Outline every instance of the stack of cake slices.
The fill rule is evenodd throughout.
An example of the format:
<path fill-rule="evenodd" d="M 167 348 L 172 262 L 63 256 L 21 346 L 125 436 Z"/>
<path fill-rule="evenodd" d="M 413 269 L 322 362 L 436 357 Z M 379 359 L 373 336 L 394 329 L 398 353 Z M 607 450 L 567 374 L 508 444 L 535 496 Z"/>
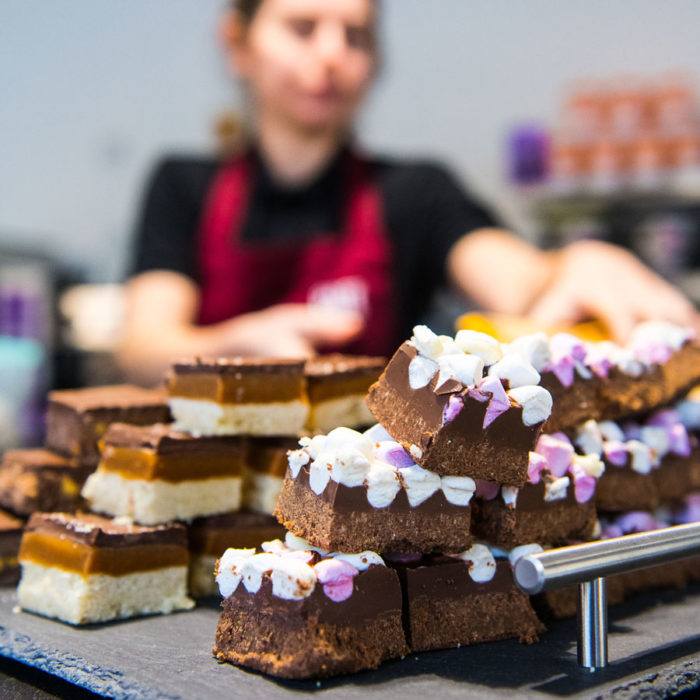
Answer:
<path fill-rule="evenodd" d="M 229 548 L 217 565 L 217 579 L 224 601 L 214 649 L 217 658 L 283 677 L 324 676 L 370 668 L 405 652 L 458 646 L 512 637 L 531 643 L 543 629 L 529 599 L 515 587 L 512 568 L 523 553 L 602 536 L 619 523 L 605 520 L 605 532 L 597 520 L 596 499 L 609 510 L 616 497 L 629 506 L 625 470 L 648 463 L 644 494 L 655 488 L 658 502 L 674 504 L 675 521 L 697 515 L 697 502 L 679 502 L 694 487 L 694 438 L 688 436 L 689 404 L 668 408 L 700 379 L 700 349 L 688 331 L 666 324 L 640 325 L 626 348 L 610 343 L 585 343 L 568 334 L 524 336 L 506 345 L 483 333 L 462 330 L 454 337 L 436 335 L 423 325 L 399 348 L 366 398 L 377 424 L 363 432 L 344 427 L 300 439 L 299 448 L 291 451 L 275 514 L 287 531 L 286 538 L 265 543 L 259 548 Z"/>
<path fill-rule="evenodd" d="M 18 555 L 24 572 L 19 589 L 20 604 L 26 609 L 77 624 L 192 607 L 190 598 L 215 594 L 214 564 L 227 546 L 250 547 L 284 533 L 271 514 L 286 466 L 286 452 L 306 433 L 340 417 L 355 425 L 369 422 L 363 399 L 367 388 L 378 376 L 385 362 L 380 358 L 351 358 L 334 354 L 307 363 L 295 360 L 196 360 L 175 364 L 167 380 L 168 393 L 127 386 L 102 387 L 52 393 L 49 398 L 47 450 L 18 450 L 8 453 L 0 477 L 0 493 L 14 512 L 31 517 Z M 14 546 L 15 574 L 19 532 L 8 516 L 5 529 Z M 157 554 L 165 541 L 180 548 L 170 559 Z M 162 578 L 160 598 L 149 600 L 145 589 L 158 590 L 154 576 Z M 171 408 L 177 422 L 170 424 Z M 144 596 L 132 595 L 143 587 Z M 93 513 L 74 512 L 86 508 Z"/>
<path fill-rule="evenodd" d="M 0 465 L 0 506 L 10 513 L 0 513 L 0 531 L 3 535 L 3 563 L 0 567 L 0 576 L 4 582 L 15 583 L 19 575 L 17 555 L 23 521 L 35 512 L 46 511 L 73 512 L 82 505 L 80 491 L 88 475 L 96 469 L 99 458 L 98 444 L 109 424 L 117 420 L 137 425 L 169 420 L 169 413 L 164 392 L 144 389 L 129 385 L 116 385 L 85 389 L 50 392 L 48 400 L 46 447 L 27 449 L 14 449 L 6 451 Z"/>

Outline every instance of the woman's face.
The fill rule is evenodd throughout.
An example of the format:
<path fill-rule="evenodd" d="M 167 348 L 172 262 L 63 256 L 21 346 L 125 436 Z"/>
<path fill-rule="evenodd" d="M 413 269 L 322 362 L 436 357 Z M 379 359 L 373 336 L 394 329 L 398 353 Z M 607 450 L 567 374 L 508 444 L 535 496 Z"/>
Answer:
<path fill-rule="evenodd" d="M 248 84 L 258 110 L 289 121 L 299 128 L 314 131 L 344 128 L 350 122 L 372 79 L 375 69 L 375 10 L 373 0 L 264 0 L 250 24 L 244 28 L 236 18 L 228 20 L 227 30 L 233 68 Z"/>

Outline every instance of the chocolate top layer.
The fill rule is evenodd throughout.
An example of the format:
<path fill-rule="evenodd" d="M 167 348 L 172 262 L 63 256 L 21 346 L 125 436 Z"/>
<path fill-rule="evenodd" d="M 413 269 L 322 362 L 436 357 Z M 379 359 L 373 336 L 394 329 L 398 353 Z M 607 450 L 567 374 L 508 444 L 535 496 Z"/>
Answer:
<path fill-rule="evenodd" d="M 49 399 L 51 403 L 64 405 L 79 413 L 100 409 L 117 409 L 136 407 L 166 405 L 166 396 L 163 390 L 157 389 L 146 389 L 131 385 L 108 385 L 81 389 L 53 391 L 49 393 Z"/>
<path fill-rule="evenodd" d="M 171 367 L 176 374 L 199 373 L 238 374 L 252 373 L 257 374 L 299 374 L 303 373 L 305 361 L 301 359 L 279 358 L 254 358 L 242 357 L 220 358 L 197 358 L 191 360 L 175 362 Z"/>
<path fill-rule="evenodd" d="M 548 501 L 545 500 L 545 483 L 543 479 L 536 484 L 527 483 L 519 490 L 517 498 L 515 511 L 535 511 L 544 509 L 551 505 L 559 505 L 563 504 L 584 506 L 586 504 L 578 504 L 575 497 L 575 487 L 572 478 L 567 489 L 566 497 Z M 593 502 L 593 498 L 588 502 Z"/>
<path fill-rule="evenodd" d="M 489 581 L 481 583 L 473 580 L 469 574 L 468 564 L 462 560 L 444 555 L 428 555 L 415 562 L 402 564 L 389 564 L 398 570 L 404 584 L 404 588 L 409 601 L 421 597 L 426 597 L 436 600 L 454 599 L 473 595 L 495 593 L 506 593 L 514 590 L 515 586 L 512 571 L 509 562 L 497 559 L 495 576 Z"/>
<path fill-rule="evenodd" d="M 246 511 L 239 511 L 198 518 L 194 519 L 190 525 L 190 529 L 201 529 L 203 530 L 216 529 L 265 527 L 278 524 L 276 520 L 273 516 L 262 513 Z"/>
<path fill-rule="evenodd" d="M 359 573 L 353 580 L 353 592 L 349 598 L 340 602 L 335 602 L 324 593 L 322 585 L 317 583 L 311 595 L 299 601 L 282 599 L 273 595 L 270 577 L 265 573 L 260 589 L 254 594 L 249 593 L 243 584 L 239 584 L 236 590 L 224 603 L 224 610 L 240 602 L 249 604 L 254 601 L 255 608 L 286 618 L 300 614 L 304 620 L 316 613 L 318 622 L 346 626 L 359 626 L 381 614 L 392 611 L 400 611 L 402 607 L 401 591 L 396 572 L 386 566 L 372 565 L 366 570 Z"/>
<path fill-rule="evenodd" d="M 386 357 L 356 356 L 335 353 L 319 356 L 306 361 L 305 370 L 306 377 L 311 381 L 335 375 L 342 375 L 346 376 L 357 374 L 379 375 L 386 364 Z"/>
<path fill-rule="evenodd" d="M 8 468 L 11 464 L 14 469 L 20 468 L 24 471 L 37 471 L 46 469 L 53 470 L 71 470 L 76 468 L 76 464 L 71 460 L 46 449 L 40 448 L 35 449 L 21 449 L 9 450 L 4 454 L 3 461 L 3 466 Z"/>
<path fill-rule="evenodd" d="M 113 423 L 109 427 L 103 438 L 105 446 L 152 450 L 159 454 L 168 454 L 184 452 L 215 451 L 231 451 L 242 452 L 245 447 L 245 440 L 238 436 L 207 436 L 195 437 L 188 433 L 174 430 L 170 424 L 157 424 L 146 426 L 138 426 L 122 423 Z"/>
<path fill-rule="evenodd" d="M 79 543 L 95 547 L 126 547 L 144 545 L 175 545 L 187 547 L 187 532 L 185 526 L 173 524 L 149 527 L 119 522 L 97 515 L 82 513 L 71 514 L 65 513 L 34 513 L 25 527 L 27 532 L 37 532 L 66 538 Z"/>
<path fill-rule="evenodd" d="M 522 419 L 522 407 L 512 406 L 493 421 L 487 428 L 482 428 L 488 402 L 480 402 L 468 396 L 468 389 L 456 380 L 448 380 L 436 389 L 438 375 L 432 378 L 428 385 L 419 389 L 411 389 L 409 382 L 409 365 L 417 353 L 416 347 L 406 341 L 397 351 L 385 371 L 384 380 L 406 404 L 413 407 L 426 429 L 417 442 L 422 451 L 430 450 L 436 434 L 440 432 L 448 443 L 452 442 L 456 446 L 478 444 L 479 440 L 486 437 L 494 444 L 499 445 L 502 452 L 507 450 L 518 453 L 533 445 L 541 425 L 525 426 Z M 464 407 L 452 421 L 443 425 L 443 413 L 451 395 L 461 396 L 464 401 Z M 433 464 L 425 458 L 416 460 L 426 468 L 441 473 L 440 465 Z M 369 391 L 381 391 L 381 380 Z M 403 407 L 397 404 L 396 411 L 401 411 Z M 400 440 L 406 449 L 405 441 Z"/>
<path fill-rule="evenodd" d="M 286 477 L 294 482 L 298 488 L 306 489 L 315 497 L 330 504 L 335 511 L 351 514 L 356 512 L 379 511 L 398 513 L 417 511 L 424 513 L 432 513 L 447 512 L 467 517 L 469 513 L 469 506 L 454 505 L 448 501 L 441 488 L 417 506 L 411 506 L 406 490 L 402 487 L 389 505 L 382 508 L 376 508 L 369 503 L 367 486 L 349 487 L 330 479 L 321 495 L 316 494 L 310 487 L 310 471 L 309 466 L 305 464 L 300 470 L 295 480 L 289 470 Z"/>

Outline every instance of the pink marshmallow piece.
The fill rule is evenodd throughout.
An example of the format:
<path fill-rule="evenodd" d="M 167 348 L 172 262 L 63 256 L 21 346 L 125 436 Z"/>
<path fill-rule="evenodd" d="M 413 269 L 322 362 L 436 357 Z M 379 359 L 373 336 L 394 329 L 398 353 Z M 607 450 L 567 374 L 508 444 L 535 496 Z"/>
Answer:
<path fill-rule="evenodd" d="M 669 429 L 667 431 L 669 442 L 670 451 L 677 456 L 685 457 L 689 457 L 691 453 L 691 443 L 686 427 L 680 423 L 677 423 Z"/>
<path fill-rule="evenodd" d="M 498 483 L 486 480 L 476 479 L 476 487 L 475 494 L 476 496 L 485 500 L 492 500 L 497 497 L 500 491 L 500 487 Z"/>
<path fill-rule="evenodd" d="M 476 388 L 472 388 L 468 390 L 467 394 L 469 397 L 482 403 L 488 401 L 488 396 L 480 391 L 480 390 Z"/>
<path fill-rule="evenodd" d="M 664 525 L 658 521 L 649 513 L 641 511 L 631 511 L 620 516 L 615 522 L 620 528 L 624 534 L 638 533 L 650 531 L 658 529 Z"/>
<path fill-rule="evenodd" d="M 442 422 L 443 426 L 453 421 L 457 417 L 464 407 L 463 399 L 459 396 L 455 395 L 451 395 L 448 400 L 448 402 L 443 409 Z"/>
<path fill-rule="evenodd" d="M 554 476 L 559 477 L 564 476 L 572 463 L 573 457 L 575 452 L 571 443 L 567 437 L 561 434 L 553 435 L 545 435 L 540 435 L 535 448 L 535 452 L 541 455 L 545 458 L 549 470 Z"/>
<path fill-rule="evenodd" d="M 353 579 L 359 572 L 351 565 L 347 562 L 337 559 L 326 559 L 317 563 L 314 568 L 318 581 L 322 584 L 324 592 L 329 598 L 335 602 L 341 602 L 348 599 L 352 595 L 353 589 Z"/>
<path fill-rule="evenodd" d="M 543 455 L 536 452 L 529 452 L 528 473 L 528 479 L 530 483 L 535 484 L 539 483 L 543 471 L 547 469 L 548 466 L 547 461 Z M 478 492 L 478 484 L 477 486 L 477 494 Z"/>
<path fill-rule="evenodd" d="M 678 524 L 685 524 L 697 522 L 700 522 L 700 493 L 694 493 L 686 497 L 683 507 L 677 512 L 675 513 L 674 522 Z"/>
<path fill-rule="evenodd" d="M 562 385 L 568 388 L 571 387 L 574 381 L 574 370 L 575 362 L 570 356 L 566 356 L 560 358 L 549 365 L 548 370 L 554 374 Z"/>
<path fill-rule="evenodd" d="M 576 501 L 581 504 L 588 502 L 594 495 L 596 487 L 596 480 L 593 476 L 586 474 L 584 470 L 574 464 L 569 472 L 573 475 L 574 485 L 574 493 Z"/>
<path fill-rule="evenodd" d="M 379 443 L 375 454 L 377 459 L 397 468 L 409 467 L 414 465 L 414 461 L 410 455 L 404 449 L 400 444 L 392 441 L 383 441 Z"/>
<path fill-rule="evenodd" d="M 681 423 L 680 413 L 674 409 L 662 409 L 652 414 L 647 421 L 647 425 L 669 429 L 675 425 Z"/>
<path fill-rule="evenodd" d="M 485 429 L 499 416 L 510 408 L 510 401 L 501 381 L 498 377 L 485 377 L 478 388 L 481 392 L 492 395 L 486 410 L 482 427 Z"/>
<path fill-rule="evenodd" d="M 607 441 L 603 447 L 605 459 L 612 465 L 620 467 L 624 467 L 627 463 L 629 455 L 624 443 L 617 441 Z"/>

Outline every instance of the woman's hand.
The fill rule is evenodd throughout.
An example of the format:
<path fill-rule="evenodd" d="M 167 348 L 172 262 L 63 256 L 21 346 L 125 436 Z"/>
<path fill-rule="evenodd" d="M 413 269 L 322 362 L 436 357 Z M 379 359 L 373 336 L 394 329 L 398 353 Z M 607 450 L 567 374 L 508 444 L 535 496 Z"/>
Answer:
<path fill-rule="evenodd" d="M 304 304 L 284 304 L 242 315 L 221 323 L 204 326 L 195 325 L 199 301 L 199 290 L 192 280 L 176 273 L 165 271 L 150 271 L 133 278 L 126 286 L 124 333 L 117 357 L 125 373 L 130 380 L 146 384 L 158 383 L 170 364 L 179 358 L 198 356 L 212 357 L 238 355 L 305 357 L 313 355 L 318 347 L 341 346 L 355 338 L 362 330 L 364 323 L 360 314 Z"/>
<path fill-rule="evenodd" d="M 635 324 L 645 320 L 664 320 L 695 327 L 699 326 L 697 314 L 692 304 L 676 289 L 641 263 L 634 255 L 619 247 L 599 241 L 583 241 L 572 244 L 556 252 L 543 252 L 508 232 L 498 229 L 481 229 L 465 236 L 454 245 L 447 262 L 449 274 L 458 287 L 485 310 L 501 314 L 530 317 L 544 327 L 567 325 L 583 320 L 598 319 L 606 324 L 612 336 L 620 342 L 625 342 Z"/>
<path fill-rule="evenodd" d="M 698 326 L 698 316 L 692 304 L 676 289 L 641 263 L 634 255 L 619 247 L 598 241 L 581 241 L 568 246 L 549 258 L 552 269 L 549 281 L 528 311 L 528 315 L 544 326 L 568 325 L 589 318 L 599 319 L 606 324 L 612 336 L 619 341 L 625 341 L 635 325 L 643 320 L 664 320 L 683 325 Z"/>
<path fill-rule="evenodd" d="M 307 304 L 279 304 L 260 311 L 245 314 L 218 325 L 217 332 L 221 346 L 235 348 L 236 354 L 264 356 L 309 357 L 323 347 L 344 345 L 357 336 L 363 328 L 364 322 L 361 316 L 356 313 Z"/>

